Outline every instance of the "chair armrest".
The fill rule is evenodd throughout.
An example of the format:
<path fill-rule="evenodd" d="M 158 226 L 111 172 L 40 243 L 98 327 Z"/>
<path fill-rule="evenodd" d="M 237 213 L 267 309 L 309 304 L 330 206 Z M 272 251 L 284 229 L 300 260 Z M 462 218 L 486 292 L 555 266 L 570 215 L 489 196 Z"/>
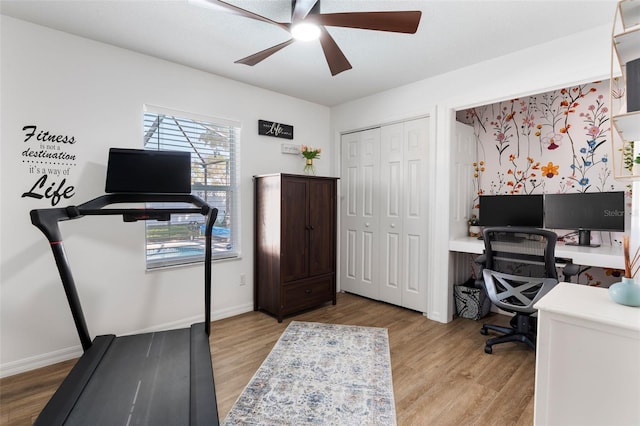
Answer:
<path fill-rule="evenodd" d="M 474 263 L 475 263 L 480 266 L 479 267 L 477 277 L 474 284 L 476 288 L 484 289 L 484 286 L 483 271 L 486 266 L 486 256 L 487 255 L 483 254 L 474 259 Z"/>

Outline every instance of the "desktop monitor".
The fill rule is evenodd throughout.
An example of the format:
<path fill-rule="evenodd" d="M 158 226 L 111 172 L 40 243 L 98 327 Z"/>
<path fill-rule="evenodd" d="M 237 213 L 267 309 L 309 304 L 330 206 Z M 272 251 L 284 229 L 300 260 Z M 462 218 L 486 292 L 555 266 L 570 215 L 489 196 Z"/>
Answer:
<path fill-rule="evenodd" d="M 598 246 L 590 244 L 590 231 L 594 230 L 603 231 L 615 231 L 624 232 L 625 216 L 625 203 L 623 191 L 613 192 L 575 193 L 569 194 L 547 194 L 544 201 L 545 219 L 545 227 L 553 229 L 574 229 L 579 231 L 579 241 L 576 245 L 587 246 Z"/>
<path fill-rule="evenodd" d="M 109 152 L 105 190 L 108 193 L 191 193 L 191 154 L 187 152 L 146 150 L 115 148 L 111 148 Z"/>
<path fill-rule="evenodd" d="M 528 195 L 487 195 L 479 197 L 479 219 L 480 225 L 485 227 L 492 226 L 507 226 L 542 227 L 544 223 L 543 194 L 530 194 Z"/>

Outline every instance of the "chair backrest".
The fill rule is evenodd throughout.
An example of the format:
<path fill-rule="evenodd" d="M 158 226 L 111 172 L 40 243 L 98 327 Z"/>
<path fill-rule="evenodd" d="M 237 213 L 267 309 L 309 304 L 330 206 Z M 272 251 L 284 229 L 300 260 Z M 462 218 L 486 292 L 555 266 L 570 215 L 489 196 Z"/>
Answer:
<path fill-rule="evenodd" d="M 486 261 L 484 268 L 499 272 L 521 276 L 541 278 L 558 278 L 555 262 L 555 248 L 557 236 L 554 232 L 542 229 L 523 227 L 490 227 L 483 230 Z"/>
<path fill-rule="evenodd" d="M 529 313 L 535 312 L 534 304 L 558 283 L 558 279 L 547 278 L 523 277 L 484 269 L 483 273 L 486 291 L 489 298 L 495 305 L 505 310 L 510 311 Z"/>
<path fill-rule="evenodd" d="M 492 227 L 483 229 L 483 235 L 485 247 L 485 270 L 483 271 L 485 287 L 490 298 L 494 304 L 506 310 L 526 312 L 534 312 L 533 304 L 556 283 L 558 278 L 555 263 L 555 247 L 557 236 L 554 232 L 542 229 L 522 227 Z"/>

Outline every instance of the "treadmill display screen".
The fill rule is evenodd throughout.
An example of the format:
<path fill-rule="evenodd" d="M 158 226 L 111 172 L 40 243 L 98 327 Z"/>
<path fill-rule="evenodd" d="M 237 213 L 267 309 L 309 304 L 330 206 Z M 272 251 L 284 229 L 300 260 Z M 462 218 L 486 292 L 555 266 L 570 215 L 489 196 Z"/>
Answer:
<path fill-rule="evenodd" d="M 105 191 L 111 193 L 191 193 L 191 156 L 190 152 L 170 151 L 162 151 L 110 148 L 109 155 Z"/>

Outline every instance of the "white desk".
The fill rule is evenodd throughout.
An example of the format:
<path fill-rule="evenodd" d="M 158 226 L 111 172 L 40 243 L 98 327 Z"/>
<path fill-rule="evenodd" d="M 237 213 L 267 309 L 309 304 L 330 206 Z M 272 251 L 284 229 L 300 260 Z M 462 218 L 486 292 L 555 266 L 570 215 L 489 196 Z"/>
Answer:
<path fill-rule="evenodd" d="M 604 245 L 596 248 L 581 246 L 569 246 L 560 242 L 556 244 L 555 253 L 555 257 L 567 258 L 572 260 L 574 264 L 589 266 L 620 269 L 624 270 L 624 260 L 622 247 L 617 247 Z M 463 237 L 449 241 L 449 251 L 477 254 L 482 254 L 484 251 L 484 241 L 479 240 L 475 237 Z"/>
<path fill-rule="evenodd" d="M 611 300 L 606 289 L 560 282 L 534 306 L 538 309 L 538 336 L 537 340 L 534 425 L 640 425 L 640 309 L 617 304 Z"/>

